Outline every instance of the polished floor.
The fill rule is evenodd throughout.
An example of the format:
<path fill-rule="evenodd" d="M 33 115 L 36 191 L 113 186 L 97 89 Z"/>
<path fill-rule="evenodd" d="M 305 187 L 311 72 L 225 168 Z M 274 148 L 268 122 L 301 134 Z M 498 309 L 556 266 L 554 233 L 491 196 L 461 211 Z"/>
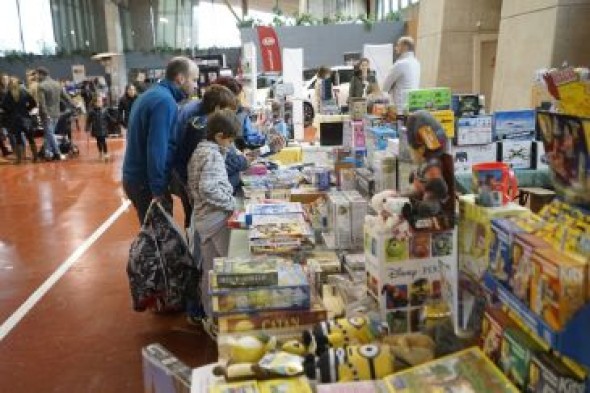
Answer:
<path fill-rule="evenodd" d="M 158 341 L 192 367 L 216 361 L 216 346 L 200 329 L 188 325 L 182 315 L 156 315 L 149 313 L 137 313 L 132 310 L 125 268 L 130 245 L 139 227 L 135 213 L 130 206 L 80 258 L 71 268 L 0 342 L 0 392 L 13 393 L 52 392 L 84 393 L 97 392 L 143 392 L 141 347 Z M 124 140 L 108 140 L 113 159 L 107 163 L 99 161 L 93 140 L 88 141 L 85 134 L 76 133 L 81 155 L 63 162 L 15 165 L 4 162 L 0 163 L 0 324 L 4 323 L 27 299 L 91 234 L 121 206 L 123 198 L 120 182 L 120 169 L 124 146 Z"/>

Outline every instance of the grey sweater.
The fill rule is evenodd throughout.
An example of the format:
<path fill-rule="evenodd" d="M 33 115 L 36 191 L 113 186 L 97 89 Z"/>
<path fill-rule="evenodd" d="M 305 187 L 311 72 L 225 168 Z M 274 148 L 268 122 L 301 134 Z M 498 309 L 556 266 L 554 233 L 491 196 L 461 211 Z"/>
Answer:
<path fill-rule="evenodd" d="M 233 195 L 233 188 L 228 178 L 226 170 L 224 154 L 216 143 L 208 141 L 202 141 L 194 151 L 188 166 L 188 186 L 194 201 L 193 215 L 195 226 L 201 237 L 201 241 L 205 241 L 209 237 L 216 233 L 226 222 L 229 216 L 237 206 Z"/>

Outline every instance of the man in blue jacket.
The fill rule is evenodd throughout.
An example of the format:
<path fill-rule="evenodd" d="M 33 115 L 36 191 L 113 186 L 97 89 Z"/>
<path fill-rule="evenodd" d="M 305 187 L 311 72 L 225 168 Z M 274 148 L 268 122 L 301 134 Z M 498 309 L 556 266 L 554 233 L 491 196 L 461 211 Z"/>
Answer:
<path fill-rule="evenodd" d="M 130 114 L 127 136 L 127 146 L 123 166 L 123 188 L 136 209 L 141 224 L 143 222 L 151 201 L 168 202 L 171 211 L 171 203 L 168 191 L 168 187 L 171 167 L 176 150 L 177 138 L 176 133 L 177 111 L 177 104 L 193 92 L 199 73 L 198 68 L 194 62 L 184 57 L 176 57 L 169 62 L 166 69 L 165 79 L 161 81 L 140 96 L 135 103 Z"/>

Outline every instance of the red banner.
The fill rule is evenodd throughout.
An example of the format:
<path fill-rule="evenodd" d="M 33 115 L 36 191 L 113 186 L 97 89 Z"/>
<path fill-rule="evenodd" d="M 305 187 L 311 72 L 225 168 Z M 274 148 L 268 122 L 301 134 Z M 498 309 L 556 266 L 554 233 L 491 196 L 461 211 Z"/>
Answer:
<path fill-rule="evenodd" d="M 263 72 L 282 72 L 282 64 L 279 41 L 275 31 L 273 27 L 265 26 L 257 26 L 258 37 L 259 37 L 260 50 L 263 62 Z"/>

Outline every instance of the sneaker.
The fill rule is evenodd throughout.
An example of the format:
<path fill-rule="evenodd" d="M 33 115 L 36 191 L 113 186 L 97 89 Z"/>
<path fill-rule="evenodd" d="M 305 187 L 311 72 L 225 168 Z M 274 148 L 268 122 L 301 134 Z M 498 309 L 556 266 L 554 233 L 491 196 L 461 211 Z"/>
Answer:
<path fill-rule="evenodd" d="M 204 330 L 213 341 L 217 341 L 218 330 L 218 326 L 217 325 L 212 318 L 207 317 L 203 317 L 201 321 Z"/>
<path fill-rule="evenodd" d="M 67 157 L 63 154 L 59 154 L 59 160 L 64 161 L 62 160 L 66 160 Z"/>
<path fill-rule="evenodd" d="M 103 157 L 105 161 L 109 161 L 110 159 L 110 155 L 107 153 L 105 153 Z"/>

